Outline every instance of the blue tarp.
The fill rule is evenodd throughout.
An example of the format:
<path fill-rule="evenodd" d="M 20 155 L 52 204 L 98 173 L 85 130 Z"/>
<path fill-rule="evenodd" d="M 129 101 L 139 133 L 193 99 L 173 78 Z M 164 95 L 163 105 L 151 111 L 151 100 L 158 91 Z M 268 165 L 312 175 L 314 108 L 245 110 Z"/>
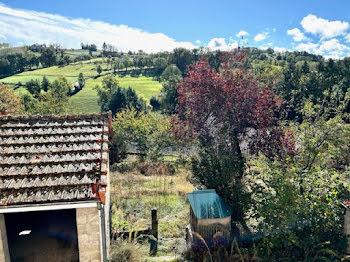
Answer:
<path fill-rule="evenodd" d="M 226 217 L 231 216 L 232 212 L 232 208 L 224 202 L 222 198 L 218 195 L 214 189 L 209 189 L 207 190 L 197 190 L 187 194 L 191 207 L 197 219 L 211 219 L 222 218 Z"/>

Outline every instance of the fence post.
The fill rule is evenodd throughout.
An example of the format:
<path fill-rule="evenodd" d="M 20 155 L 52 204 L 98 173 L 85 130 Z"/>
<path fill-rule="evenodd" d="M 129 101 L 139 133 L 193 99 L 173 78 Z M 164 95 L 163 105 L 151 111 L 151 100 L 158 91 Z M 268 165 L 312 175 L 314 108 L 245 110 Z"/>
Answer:
<path fill-rule="evenodd" d="M 150 254 L 154 256 L 157 252 L 158 236 L 158 224 L 157 213 L 157 209 L 155 208 L 151 210 L 152 222 L 151 234 L 154 238 L 150 240 Z"/>

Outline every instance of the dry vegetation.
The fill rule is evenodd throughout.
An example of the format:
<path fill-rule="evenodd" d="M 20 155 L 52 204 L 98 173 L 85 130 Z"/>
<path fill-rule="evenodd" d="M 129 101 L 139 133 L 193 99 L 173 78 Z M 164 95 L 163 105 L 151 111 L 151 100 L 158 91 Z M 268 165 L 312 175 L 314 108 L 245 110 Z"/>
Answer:
<path fill-rule="evenodd" d="M 121 172 L 116 171 L 111 174 L 111 191 L 113 215 L 112 220 L 113 230 L 120 232 L 124 230 L 127 231 L 137 231 L 145 229 L 151 226 L 151 212 L 152 208 L 157 208 L 158 212 L 159 230 L 158 256 L 179 254 L 183 251 L 185 244 L 185 229 L 189 222 L 189 204 L 185 194 L 191 192 L 194 188 L 190 181 L 190 173 L 183 167 L 176 167 L 172 164 L 163 162 L 156 163 L 144 162 L 140 163 L 136 162 L 128 162 Z"/>

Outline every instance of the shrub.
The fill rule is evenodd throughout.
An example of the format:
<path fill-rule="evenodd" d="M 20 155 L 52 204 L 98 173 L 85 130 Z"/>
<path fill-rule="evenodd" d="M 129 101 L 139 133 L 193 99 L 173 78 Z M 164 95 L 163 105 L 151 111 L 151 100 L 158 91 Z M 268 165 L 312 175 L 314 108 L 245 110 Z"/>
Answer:
<path fill-rule="evenodd" d="M 137 112 L 136 110 L 132 109 L 131 110 L 127 109 L 119 113 L 117 113 L 112 125 L 115 135 L 112 143 L 124 144 L 126 146 L 136 146 L 140 156 L 141 160 L 149 159 L 152 160 L 156 160 L 160 158 L 163 150 L 173 145 L 173 138 L 170 131 L 170 121 L 165 117 L 150 113 Z"/>
<path fill-rule="evenodd" d="M 152 96 L 150 100 L 150 105 L 152 106 L 152 110 L 155 111 L 156 111 L 160 110 L 160 106 L 161 106 L 159 101 L 156 97 Z"/>
<path fill-rule="evenodd" d="M 120 239 L 115 245 L 111 247 L 110 256 L 110 262 L 141 262 L 146 255 L 147 257 L 147 250 L 145 247 L 138 243 L 134 241 L 129 241 L 122 240 Z"/>

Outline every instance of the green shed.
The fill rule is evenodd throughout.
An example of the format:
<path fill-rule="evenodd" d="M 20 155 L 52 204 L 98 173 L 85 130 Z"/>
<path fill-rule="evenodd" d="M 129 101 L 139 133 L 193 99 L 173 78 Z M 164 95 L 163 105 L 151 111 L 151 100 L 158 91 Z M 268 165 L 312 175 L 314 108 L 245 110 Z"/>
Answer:
<path fill-rule="evenodd" d="M 214 189 L 209 189 L 205 190 L 197 190 L 187 194 L 190 204 L 190 226 L 187 233 L 189 234 L 187 241 L 197 241 L 192 236 L 192 232 L 195 232 L 199 234 L 204 238 L 207 243 L 212 243 L 217 236 L 224 240 L 229 240 L 231 235 L 230 236 L 231 228 L 231 220 L 232 208 L 218 195 Z"/>

